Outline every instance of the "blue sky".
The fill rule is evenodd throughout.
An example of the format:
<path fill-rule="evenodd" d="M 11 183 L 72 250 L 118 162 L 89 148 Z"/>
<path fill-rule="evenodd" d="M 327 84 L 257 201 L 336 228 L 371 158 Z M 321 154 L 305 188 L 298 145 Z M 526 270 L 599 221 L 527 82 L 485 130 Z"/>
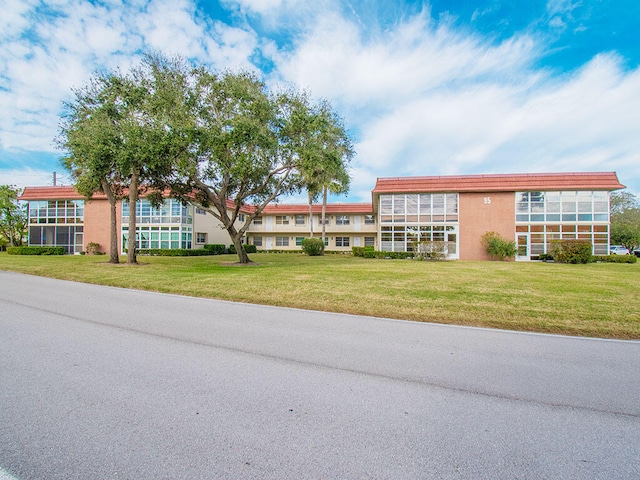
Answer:
<path fill-rule="evenodd" d="M 433 0 L 429 2 L 382 0 L 113 0 L 91 1 L 67 0 L 2 0 L 0 39 L 0 184 L 49 185 L 55 170 L 59 181 L 70 183 L 52 142 L 57 133 L 62 102 L 71 98 L 71 88 L 83 86 L 97 69 L 127 69 L 138 63 L 143 51 L 154 50 L 183 56 L 216 69 L 247 69 L 260 73 L 272 89 L 287 85 L 306 90 L 314 97 L 328 99 L 343 118 L 358 152 L 351 165 L 352 187 L 349 196 L 339 201 L 368 201 L 377 177 L 463 174 L 592 171 L 615 171 L 632 193 L 640 193 L 640 32 L 637 28 L 640 6 L 638 0 Z"/>

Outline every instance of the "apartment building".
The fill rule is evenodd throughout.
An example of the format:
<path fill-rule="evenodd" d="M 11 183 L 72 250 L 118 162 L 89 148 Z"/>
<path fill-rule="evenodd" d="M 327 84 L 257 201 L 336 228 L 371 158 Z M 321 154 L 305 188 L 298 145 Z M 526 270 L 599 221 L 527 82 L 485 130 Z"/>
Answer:
<path fill-rule="evenodd" d="M 379 178 L 373 190 L 371 203 L 332 203 L 325 206 L 325 245 L 328 250 L 349 252 L 353 246 L 370 246 L 383 251 L 411 251 L 417 241 L 446 242 L 448 259 L 488 259 L 480 240 L 486 232 L 493 231 L 517 243 L 517 260 L 531 260 L 547 252 L 551 241 L 561 239 L 583 239 L 592 242 L 594 254 L 607 254 L 609 247 L 609 196 L 611 191 L 623 188 L 614 172 L 581 173 L 515 174 Z M 109 244 L 109 205 L 105 197 L 98 195 L 86 200 L 71 187 L 27 187 L 20 198 L 29 205 L 29 245 L 60 245 L 69 253 L 80 253 L 90 243 L 98 243 L 105 252 Z M 144 198 L 137 205 L 139 248 L 201 248 L 206 244 L 216 243 L 228 245 L 230 241 L 226 232 L 215 218 L 196 206 L 169 199 L 157 209 Z M 254 219 L 244 240 L 259 250 L 300 250 L 303 238 L 322 235 L 321 205 L 313 205 L 311 214 L 308 205 L 279 203 L 267 206 L 259 217 Z M 121 249 L 128 237 L 129 204 L 125 201 L 118 204 L 117 215 Z"/>
<path fill-rule="evenodd" d="M 309 205 L 276 204 L 265 207 L 261 216 L 254 219 L 248 233 L 248 243 L 255 245 L 260 250 L 300 250 L 303 239 L 311 236 L 320 237 L 323 231 L 321 205 L 313 205 L 311 214 L 309 210 Z M 378 247 L 377 236 L 377 223 L 370 203 L 333 203 L 326 206 L 324 230 L 326 234 L 325 239 L 325 248 L 334 251 L 351 251 L 352 246 L 369 246 Z"/>
<path fill-rule="evenodd" d="M 591 241 L 595 255 L 607 255 L 609 247 L 609 195 L 611 191 L 623 188 L 614 172 L 584 173 L 516 174 L 380 178 L 372 192 L 374 209 L 380 225 L 379 237 L 382 251 L 409 251 L 414 240 L 443 240 L 449 242 L 448 258 L 473 260 L 489 258 L 482 245 L 482 236 L 489 231 L 496 232 L 506 239 L 515 240 L 517 247 L 517 260 L 531 260 L 547 252 L 551 241 L 562 239 L 581 239 Z"/>

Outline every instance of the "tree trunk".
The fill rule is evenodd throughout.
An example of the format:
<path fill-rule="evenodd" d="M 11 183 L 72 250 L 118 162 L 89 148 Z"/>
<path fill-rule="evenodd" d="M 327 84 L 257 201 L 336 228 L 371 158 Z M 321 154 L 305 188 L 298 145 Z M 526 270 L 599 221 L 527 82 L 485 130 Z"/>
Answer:
<path fill-rule="evenodd" d="M 321 215 L 322 229 L 322 240 L 325 245 L 326 245 L 326 214 L 327 194 L 327 186 L 323 187 L 323 196 L 322 211 Z"/>
<path fill-rule="evenodd" d="M 314 234 L 313 229 L 313 199 L 311 194 L 310 191 L 308 195 L 309 203 L 309 237 L 312 238 Z"/>
<path fill-rule="evenodd" d="M 119 264 L 118 234 L 117 227 L 117 202 L 115 196 L 106 180 L 102 180 L 102 185 L 103 191 L 107 197 L 110 205 L 110 232 L 109 263 L 114 264 Z"/>
<path fill-rule="evenodd" d="M 11 248 L 12 247 L 17 246 L 15 240 L 15 236 L 14 227 L 12 221 L 12 216 L 7 211 L 8 223 L 9 235 L 8 235 Z"/>
<path fill-rule="evenodd" d="M 109 263 L 116 264 L 120 263 L 119 260 L 118 237 L 117 220 L 117 206 L 114 200 L 114 202 L 110 204 L 110 232 Z"/>
<path fill-rule="evenodd" d="M 236 249 L 238 257 L 238 263 L 242 264 L 246 264 L 251 263 L 251 261 L 248 256 L 245 250 L 241 241 L 242 235 L 236 233 L 230 236 Z"/>
<path fill-rule="evenodd" d="M 127 260 L 127 264 L 137 264 L 136 250 L 137 246 L 136 232 L 137 214 L 136 210 L 138 197 L 138 170 L 133 171 L 129 188 L 129 230 Z"/>

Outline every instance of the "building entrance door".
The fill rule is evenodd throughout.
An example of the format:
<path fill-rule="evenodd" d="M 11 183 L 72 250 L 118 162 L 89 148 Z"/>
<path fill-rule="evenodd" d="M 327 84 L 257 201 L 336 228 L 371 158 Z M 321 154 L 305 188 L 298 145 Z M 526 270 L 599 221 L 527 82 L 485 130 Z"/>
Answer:
<path fill-rule="evenodd" d="M 516 237 L 516 250 L 517 248 L 516 256 L 516 260 L 530 260 L 529 241 L 529 234 L 518 233 Z"/>
<path fill-rule="evenodd" d="M 83 232 L 76 232 L 74 235 L 74 249 L 73 253 L 78 253 L 82 252 L 83 248 Z"/>

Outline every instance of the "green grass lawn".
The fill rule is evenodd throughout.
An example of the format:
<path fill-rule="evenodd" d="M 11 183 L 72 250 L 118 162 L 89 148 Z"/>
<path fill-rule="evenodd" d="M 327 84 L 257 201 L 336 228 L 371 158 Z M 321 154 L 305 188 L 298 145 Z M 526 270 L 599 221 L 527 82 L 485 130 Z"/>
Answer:
<path fill-rule="evenodd" d="M 310 257 L 300 254 L 254 254 L 250 257 L 259 265 L 249 266 L 229 265 L 237 260 L 233 255 L 201 257 L 139 257 L 140 266 L 109 265 L 105 256 L 12 256 L 0 253 L 0 269 L 90 283 L 244 302 L 430 322 L 623 339 L 640 339 L 640 264 L 601 264 L 573 265 L 531 262 L 423 262 L 407 260 L 386 260 L 357 258 L 349 255 L 329 255 L 322 257 Z"/>

